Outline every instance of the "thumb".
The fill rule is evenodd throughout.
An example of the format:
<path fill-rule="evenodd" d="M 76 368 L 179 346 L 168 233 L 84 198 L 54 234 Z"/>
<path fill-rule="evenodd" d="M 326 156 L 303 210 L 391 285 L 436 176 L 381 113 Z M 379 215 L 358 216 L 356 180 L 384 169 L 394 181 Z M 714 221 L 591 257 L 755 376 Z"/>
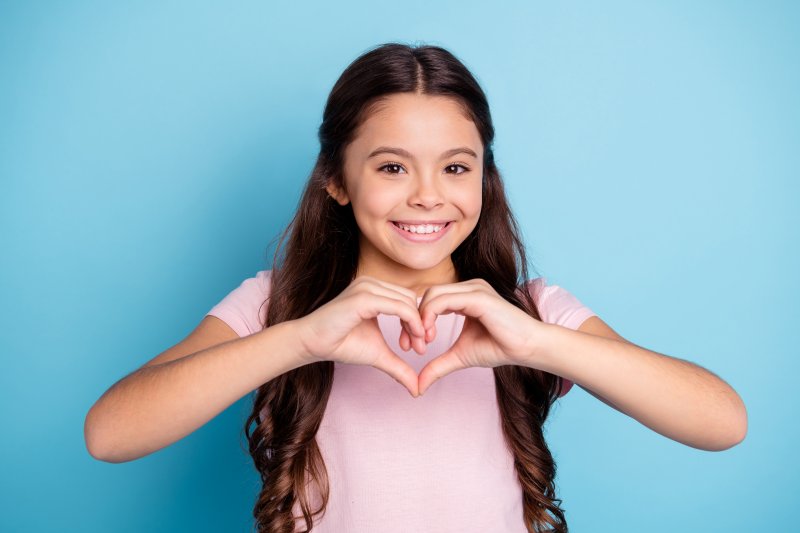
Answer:
<path fill-rule="evenodd" d="M 384 342 L 378 357 L 378 359 L 371 365 L 389 375 L 406 388 L 414 398 L 419 396 L 418 387 L 418 377 L 415 370 L 406 362 L 392 351 Z"/>
<path fill-rule="evenodd" d="M 423 367 L 418 376 L 418 385 L 419 395 L 423 395 L 433 383 L 445 376 L 455 371 L 465 367 L 451 348 L 430 361 Z"/>

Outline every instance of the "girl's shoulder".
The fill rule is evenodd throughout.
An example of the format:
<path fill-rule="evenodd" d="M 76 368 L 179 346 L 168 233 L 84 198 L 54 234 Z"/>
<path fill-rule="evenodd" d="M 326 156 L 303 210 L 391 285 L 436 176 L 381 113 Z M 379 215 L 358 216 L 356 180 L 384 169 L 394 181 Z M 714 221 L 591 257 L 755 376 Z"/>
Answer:
<path fill-rule="evenodd" d="M 588 317 L 596 315 L 593 311 L 571 292 L 563 287 L 556 284 L 549 284 L 546 277 L 537 277 L 525 283 L 533 298 L 543 322 L 560 325 L 572 329 L 577 329 Z"/>
<path fill-rule="evenodd" d="M 271 287 L 271 278 L 272 270 L 263 270 L 258 272 L 253 276 L 245 279 L 207 312 L 206 316 L 213 315 L 227 323 L 241 337 L 256 333 L 262 329 L 266 318 L 267 302 Z"/>
<path fill-rule="evenodd" d="M 253 279 L 254 279 L 259 283 L 262 290 L 268 292 L 271 285 L 271 278 L 272 270 L 268 269 L 257 272 Z"/>
<path fill-rule="evenodd" d="M 272 270 L 262 270 L 257 272 L 254 276 L 245 279 L 241 283 L 234 291 L 241 295 L 245 295 L 259 298 L 268 296 L 271 288 L 271 278 Z"/>

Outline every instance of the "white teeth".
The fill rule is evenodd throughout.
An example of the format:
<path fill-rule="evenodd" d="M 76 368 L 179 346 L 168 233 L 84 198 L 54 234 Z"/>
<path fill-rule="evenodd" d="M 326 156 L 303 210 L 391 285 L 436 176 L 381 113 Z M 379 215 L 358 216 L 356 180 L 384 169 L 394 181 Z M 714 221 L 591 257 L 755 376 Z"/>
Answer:
<path fill-rule="evenodd" d="M 425 225 L 411 226 L 399 223 L 394 223 L 398 226 L 407 231 L 414 233 L 421 234 L 434 233 L 440 231 L 445 225 L 433 225 L 429 224 Z"/>

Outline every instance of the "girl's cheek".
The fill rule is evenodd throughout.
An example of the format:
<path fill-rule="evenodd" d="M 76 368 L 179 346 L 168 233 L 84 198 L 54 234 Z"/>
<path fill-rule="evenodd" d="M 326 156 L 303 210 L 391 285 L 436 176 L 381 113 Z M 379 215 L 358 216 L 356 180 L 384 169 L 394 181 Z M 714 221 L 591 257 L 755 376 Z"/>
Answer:
<path fill-rule="evenodd" d="M 463 190 L 455 191 L 451 197 L 454 204 L 460 207 L 466 217 L 475 217 L 479 216 L 482 206 L 482 198 L 480 190 L 476 191 Z"/>

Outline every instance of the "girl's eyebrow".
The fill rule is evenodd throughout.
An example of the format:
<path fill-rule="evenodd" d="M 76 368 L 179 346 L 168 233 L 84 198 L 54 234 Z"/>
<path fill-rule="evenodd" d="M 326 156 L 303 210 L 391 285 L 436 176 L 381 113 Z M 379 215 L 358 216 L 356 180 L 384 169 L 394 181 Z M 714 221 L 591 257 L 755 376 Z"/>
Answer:
<path fill-rule="evenodd" d="M 380 146 L 368 155 L 367 160 L 382 153 L 389 153 L 401 156 L 410 159 L 414 159 L 413 155 L 409 152 L 403 149 L 398 147 Z M 465 146 L 451 149 L 444 152 L 441 156 L 442 159 L 452 156 L 459 153 L 463 153 L 477 159 L 477 154 L 471 149 Z"/>

